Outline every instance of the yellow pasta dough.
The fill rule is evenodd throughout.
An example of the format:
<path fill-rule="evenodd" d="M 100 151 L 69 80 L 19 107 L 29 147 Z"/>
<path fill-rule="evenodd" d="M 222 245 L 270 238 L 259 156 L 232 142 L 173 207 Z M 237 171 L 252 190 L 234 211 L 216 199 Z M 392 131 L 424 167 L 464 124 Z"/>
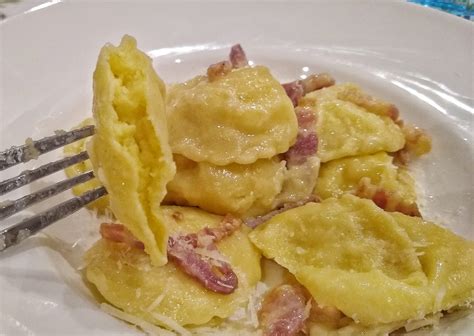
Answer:
<path fill-rule="evenodd" d="M 168 229 L 163 221 L 159 206 L 166 193 L 166 185 L 173 177 L 175 169 L 169 144 L 165 110 L 165 86 L 153 69 L 150 58 L 136 48 L 136 42 L 131 36 L 125 36 L 118 47 L 107 45 L 101 50 L 94 75 L 94 98 L 93 113 L 97 131 L 90 142 L 89 153 L 96 175 L 108 191 L 111 209 L 114 214 L 144 245 L 154 264 L 163 265 L 167 260 Z"/>
<path fill-rule="evenodd" d="M 366 326 L 390 323 L 422 318 L 427 315 L 473 299 L 472 260 L 473 244 L 435 225 L 400 214 L 388 214 L 369 201 L 347 194 L 338 199 L 330 198 L 319 204 L 313 203 L 277 215 L 251 233 L 250 238 L 266 257 L 271 258 L 294 274 L 299 282 L 306 287 L 318 304 L 335 307 L 356 321 Z M 426 240 L 417 241 L 417 233 Z M 446 287 L 439 298 L 441 285 Z"/>
<path fill-rule="evenodd" d="M 317 121 L 316 132 L 318 136 L 318 154 L 322 162 L 326 162 L 349 156 L 372 154 L 381 151 L 394 152 L 404 147 L 405 141 L 403 133 L 400 128 L 390 117 L 373 113 L 364 105 L 358 105 L 351 101 L 343 100 L 337 95 L 341 90 L 342 84 L 309 93 L 301 100 L 300 105 L 312 107 L 317 113 Z"/>
<path fill-rule="evenodd" d="M 272 210 L 276 196 L 280 193 L 285 176 L 286 170 L 284 161 L 280 161 L 276 158 L 272 159 L 262 159 L 248 165 L 232 164 L 224 166 L 218 166 L 205 162 L 197 163 L 175 154 L 175 160 L 177 167 L 177 173 L 173 180 L 167 185 L 168 194 L 166 195 L 165 202 L 186 205 L 197 206 L 210 212 L 223 215 L 229 213 L 241 216 L 256 216 Z"/>
<path fill-rule="evenodd" d="M 155 324 L 163 325 L 161 316 L 171 319 L 182 325 L 199 325 L 208 322 L 214 317 L 226 318 L 238 308 L 247 304 L 249 295 L 260 278 L 260 255 L 247 237 L 247 227 L 242 228 L 217 244 L 218 249 L 231 265 L 238 278 L 238 287 L 234 293 L 227 295 L 211 292 L 171 263 L 161 266 L 151 265 L 149 256 L 139 249 L 129 247 L 124 244 L 101 240 L 87 252 L 86 259 L 87 263 L 86 278 L 94 284 L 107 301 L 129 313 Z M 171 235 L 194 233 L 206 227 L 216 227 L 223 218 L 197 209 L 172 206 L 166 206 L 161 209 Z"/>
<path fill-rule="evenodd" d="M 232 163 L 249 164 L 263 158 L 270 158 L 279 153 L 286 152 L 295 141 L 298 129 L 296 118 L 292 104 L 281 85 L 270 73 L 265 66 L 239 68 L 213 81 L 209 81 L 207 77 L 200 76 L 181 84 L 170 86 L 167 102 L 167 108 L 171 146 L 174 153 L 182 155 L 196 162 L 204 161 L 217 165 L 226 165 Z"/>
<path fill-rule="evenodd" d="M 345 193 L 352 193 L 356 192 L 363 178 L 369 178 L 371 183 L 384 189 L 390 192 L 396 193 L 404 200 L 411 203 L 416 202 L 416 195 L 414 181 L 408 173 L 406 169 L 398 167 L 393 164 L 393 157 L 384 152 L 380 152 L 375 154 L 369 155 L 351 157 L 335 160 L 322 164 L 320 170 L 316 186 L 316 194 L 320 197 L 324 199 L 331 197 L 338 197 Z"/>

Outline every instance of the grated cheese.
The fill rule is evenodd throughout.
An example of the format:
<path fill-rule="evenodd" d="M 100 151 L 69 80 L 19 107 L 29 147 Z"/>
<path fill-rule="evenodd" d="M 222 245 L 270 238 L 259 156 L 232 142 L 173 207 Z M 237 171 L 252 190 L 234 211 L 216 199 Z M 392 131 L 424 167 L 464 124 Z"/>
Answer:
<path fill-rule="evenodd" d="M 255 327 L 254 328 L 258 327 L 259 323 L 258 324 L 257 308 L 255 303 L 255 297 L 253 296 L 249 298 L 248 306 L 248 310 L 250 317 L 251 326 Z"/>
<path fill-rule="evenodd" d="M 243 329 L 232 326 L 225 326 L 216 328 L 212 327 L 200 327 L 192 328 L 192 335 L 195 336 L 253 336 L 262 336 L 262 330 L 253 330 Z"/>
<path fill-rule="evenodd" d="M 430 244 L 426 242 L 419 242 L 413 241 L 412 243 L 413 247 L 418 248 L 422 248 L 430 246 Z"/>
<path fill-rule="evenodd" d="M 202 248 L 195 248 L 194 251 L 198 254 L 204 257 L 218 261 L 229 263 L 228 259 L 226 258 L 221 254 L 220 254 L 218 250 L 210 250 Z"/>
<path fill-rule="evenodd" d="M 262 282 L 258 282 L 254 291 L 251 295 L 249 299 L 249 306 L 252 308 L 248 310 L 251 315 L 250 319 L 253 323 L 253 325 L 256 329 L 259 325 L 257 313 L 260 310 L 264 296 L 267 292 L 268 292 L 269 288 L 266 284 Z"/>
<path fill-rule="evenodd" d="M 184 336 L 191 336 L 191 333 L 175 321 L 174 320 L 163 315 L 158 313 L 151 313 L 151 314 L 159 324 L 168 328 L 174 331 L 179 335 Z"/>
<path fill-rule="evenodd" d="M 248 298 L 248 303 L 246 307 L 243 307 L 236 310 L 233 315 L 226 319 L 222 325 L 230 335 L 258 335 L 260 331 L 257 329 L 259 325 L 257 312 L 259 311 L 264 294 L 268 291 L 269 287 L 263 282 L 258 282 L 255 288 Z M 218 333 L 214 333 L 217 335 L 222 335 Z M 241 330 L 246 327 L 245 331 Z M 230 331 L 233 330 L 233 333 Z"/>
<path fill-rule="evenodd" d="M 160 305 L 164 298 L 165 297 L 164 294 L 160 294 L 146 309 L 146 311 L 151 312 L 157 307 Z"/>
<path fill-rule="evenodd" d="M 437 293 L 435 299 L 434 306 L 434 310 L 437 311 L 441 310 L 442 302 L 445 296 L 446 292 L 446 289 L 443 285 Z"/>
<path fill-rule="evenodd" d="M 309 299 L 305 307 L 304 314 L 304 316 L 305 320 L 309 318 L 310 316 L 310 314 L 312 306 L 312 299 Z"/>
<path fill-rule="evenodd" d="M 306 252 L 307 251 L 303 248 L 299 246 L 297 247 L 296 247 L 295 251 L 296 253 L 302 255 L 300 254 L 305 254 Z"/>
<path fill-rule="evenodd" d="M 214 237 L 209 235 L 198 235 L 198 238 L 197 236 L 199 246 L 210 246 L 214 241 Z"/>
<path fill-rule="evenodd" d="M 413 321 L 409 321 L 404 327 L 407 332 L 408 332 L 424 327 L 429 326 L 433 326 L 438 324 L 440 319 L 443 315 L 442 313 L 438 313 L 431 316 L 428 316 L 422 319 Z"/>
<path fill-rule="evenodd" d="M 149 335 L 158 336 L 176 336 L 176 333 L 159 327 L 152 324 L 142 319 L 130 314 L 124 312 L 106 303 L 103 303 L 99 306 L 102 310 L 110 315 L 127 322 L 141 329 Z"/>

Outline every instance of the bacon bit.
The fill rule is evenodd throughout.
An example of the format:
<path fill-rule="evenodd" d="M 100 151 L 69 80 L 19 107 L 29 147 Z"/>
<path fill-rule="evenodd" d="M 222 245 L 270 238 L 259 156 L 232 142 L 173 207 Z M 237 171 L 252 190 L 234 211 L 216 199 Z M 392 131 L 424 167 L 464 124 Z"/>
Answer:
<path fill-rule="evenodd" d="M 401 149 L 393 154 L 394 159 L 393 163 L 399 166 L 407 166 L 407 165 L 411 160 L 412 159 L 410 153 L 404 148 Z"/>
<path fill-rule="evenodd" d="M 332 86 L 336 83 L 335 82 L 334 78 L 330 75 L 326 73 L 322 73 L 318 74 L 313 74 L 302 80 L 301 79 L 301 83 L 304 89 L 304 95 L 311 92 L 322 89 L 323 88 Z"/>
<path fill-rule="evenodd" d="M 173 219 L 177 220 L 175 221 L 179 221 L 183 220 L 184 216 L 181 212 L 177 211 L 174 211 L 172 215 Z"/>
<path fill-rule="evenodd" d="M 298 126 L 300 130 L 305 130 L 309 131 L 314 129 L 315 127 L 316 119 L 316 115 L 315 111 L 308 107 L 298 107 L 294 109 L 297 117 L 298 125 Z"/>
<path fill-rule="evenodd" d="M 240 44 L 235 44 L 237 45 L 232 46 L 230 51 L 229 58 L 233 68 L 239 68 L 244 67 L 249 65 L 249 63 L 245 53 L 243 49 Z"/>
<path fill-rule="evenodd" d="M 140 249 L 144 249 L 144 244 L 140 241 L 136 239 L 133 235 L 126 227 L 121 224 L 107 223 L 102 223 L 100 226 L 100 233 L 103 238 L 107 240 L 122 243 L 124 243 L 129 246 Z"/>
<path fill-rule="evenodd" d="M 422 129 L 408 124 L 404 124 L 403 122 L 399 122 L 400 127 L 401 127 L 405 137 L 405 146 L 394 155 L 396 163 L 403 165 L 406 165 L 415 158 L 419 157 L 431 151 L 432 146 L 432 142 L 431 138 L 426 131 Z"/>
<path fill-rule="evenodd" d="M 184 272 L 194 278 L 206 288 L 217 293 L 224 294 L 229 294 L 235 291 L 238 285 L 238 279 L 236 275 L 233 271 L 230 264 L 222 260 L 224 258 L 215 259 L 202 256 L 195 251 L 196 248 L 202 248 L 219 253 L 215 244 L 225 238 L 231 235 L 240 228 L 242 221 L 230 215 L 226 215 L 222 220 L 219 226 L 212 228 L 206 227 L 198 232 L 169 238 L 168 243 L 168 257 Z M 116 242 L 123 243 L 135 248 L 144 249 L 143 243 L 137 240 L 128 229 L 121 224 L 117 224 L 101 223 L 100 232 L 104 239 Z"/>
<path fill-rule="evenodd" d="M 248 65 L 248 61 L 244 51 L 240 44 L 235 44 L 237 45 L 232 46 L 229 56 L 229 60 L 223 61 L 210 65 L 207 70 L 208 81 L 212 82 L 219 79 L 223 77 L 229 73 L 234 69 L 240 68 Z"/>
<path fill-rule="evenodd" d="M 399 117 L 399 111 L 397 107 L 393 104 L 377 99 L 361 91 L 358 87 L 354 86 L 349 86 L 342 91 L 338 93 L 338 99 L 351 102 L 375 114 L 388 117 L 395 121 L 397 121 Z"/>
<path fill-rule="evenodd" d="M 262 307 L 259 312 L 259 319 L 260 325 L 263 331 L 263 336 L 295 336 L 305 328 L 305 322 L 308 317 L 306 310 L 306 298 L 303 290 L 295 286 L 285 284 L 271 290 L 265 297 L 262 304 Z"/>
<path fill-rule="evenodd" d="M 318 142 L 318 138 L 315 132 L 307 134 L 298 134 L 296 142 L 285 154 L 285 159 L 288 165 L 299 165 L 305 163 L 308 157 L 313 155 L 317 152 Z"/>
<path fill-rule="evenodd" d="M 208 79 L 211 83 L 212 82 L 226 75 L 232 71 L 232 64 L 228 61 L 223 61 L 216 63 L 209 66 L 207 70 L 207 73 Z"/>
<path fill-rule="evenodd" d="M 222 220 L 219 226 L 214 228 L 209 228 L 207 227 L 197 233 L 198 237 L 203 235 L 208 236 L 212 236 L 215 243 L 231 235 L 235 232 L 240 228 L 242 224 L 241 220 L 229 214 L 222 219 Z M 206 247 L 205 245 L 200 247 Z"/>
<path fill-rule="evenodd" d="M 264 215 L 253 217 L 247 218 L 244 223 L 249 227 L 253 229 L 265 222 L 269 220 L 273 217 L 288 210 L 302 206 L 310 202 L 320 202 L 320 199 L 316 196 L 313 195 L 308 198 L 304 200 L 296 202 L 290 203 L 286 203 L 280 208 L 272 211 Z"/>
<path fill-rule="evenodd" d="M 295 144 L 283 155 L 286 161 L 288 166 L 295 165 L 300 165 L 306 162 L 309 156 L 316 155 L 318 146 L 318 138 L 315 131 L 316 115 L 312 109 L 308 107 L 298 107 L 294 110 L 297 116 L 299 131 Z"/>
<path fill-rule="evenodd" d="M 335 307 L 329 306 L 320 306 L 315 301 L 311 308 L 309 320 L 312 322 L 321 322 L 325 324 L 329 324 L 335 328 L 341 328 L 348 325 L 352 320 Z"/>
<path fill-rule="evenodd" d="M 283 84 L 282 85 L 286 92 L 288 96 L 292 101 L 293 105 L 296 107 L 299 101 L 302 97 L 308 93 L 327 87 L 334 85 L 335 81 L 330 75 L 325 73 L 319 74 L 313 74 L 302 80 L 299 80 Z"/>
<path fill-rule="evenodd" d="M 293 106 L 297 106 L 299 101 L 304 95 L 304 88 L 300 81 L 296 81 L 292 82 L 283 84 L 282 85 L 287 95 L 291 100 L 293 104 Z"/>
<path fill-rule="evenodd" d="M 197 247 L 206 249 L 210 251 L 217 251 L 216 243 L 229 236 L 240 228 L 242 221 L 230 215 L 226 215 L 222 220 L 219 226 L 212 228 L 207 227 L 194 234 L 190 234 L 176 237 L 170 237 L 168 248 L 168 256 L 186 273 L 200 282 L 208 289 L 217 293 L 228 294 L 234 292 L 238 285 L 238 278 L 228 263 L 219 258 L 220 260 L 205 258 L 194 251 Z"/>
<path fill-rule="evenodd" d="M 359 182 L 358 188 L 355 193 L 355 195 L 362 198 L 371 199 L 378 207 L 383 209 L 389 212 L 399 212 L 409 216 L 416 217 L 421 217 L 417 204 L 403 200 L 399 194 L 394 192 L 390 192 L 376 185 L 372 184 L 370 178 L 364 176 Z"/>
<path fill-rule="evenodd" d="M 194 250 L 195 246 L 191 243 L 189 235 L 185 236 L 180 236 L 176 238 L 170 237 L 168 245 L 168 257 L 184 272 L 198 281 L 206 288 L 214 292 L 222 294 L 230 294 L 234 292 L 238 285 L 238 279 L 236 275 L 233 271 L 230 264 L 224 261 L 220 260 L 207 259 L 200 255 Z"/>

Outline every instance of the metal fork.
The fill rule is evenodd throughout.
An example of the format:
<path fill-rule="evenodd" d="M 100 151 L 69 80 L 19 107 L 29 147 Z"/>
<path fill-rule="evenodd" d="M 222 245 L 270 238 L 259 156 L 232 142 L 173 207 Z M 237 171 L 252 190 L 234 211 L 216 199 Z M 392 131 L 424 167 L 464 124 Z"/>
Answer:
<path fill-rule="evenodd" d="M 17 244 L 26 238 L 38 232 L 53 223 L 79 210 L 84 206 L 107 194 L 105 187 L 98 187 L 79 196 L 75 197 L 13 225 L 0 229 L 0 251 Z M 54 135 L 47 137 L 19 146 L 14 146 L 0 153 L 0 171 L 36 158 L 40 155 L 62 147 L 66 145 L 90 136 L 94 134 L 94 126 L 87 126 L 68 132 L 58 132 Z M 87 181 L 94 177 L 93 171 L 89 171 L 80 175 L 67 179 L 15 200 L 0 202 L 0 221 L 30 206 Z M 26 185 L 41 178 L 88 159 L 88 155 L 85 151 L 78 154 L 49 163 L 32 170 L 26 170 L 16 176 L 0 182 L 0 196 Z"/>

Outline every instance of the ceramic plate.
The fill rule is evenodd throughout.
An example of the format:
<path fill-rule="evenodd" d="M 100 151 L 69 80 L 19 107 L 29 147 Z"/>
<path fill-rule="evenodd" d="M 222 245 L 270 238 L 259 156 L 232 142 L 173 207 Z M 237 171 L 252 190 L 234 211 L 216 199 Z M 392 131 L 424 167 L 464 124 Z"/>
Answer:
<path fill-rule="evenodd" d="M 299 1 L 254 2 L 134 1 L 114 2 L 82 1 L 68 2 L 52 1 L 46 5 L 0 23 L 0 95 L 1 149 L 24 142 L 27 137 L 40 138 L 60 129 L 69 129 L 91 113 L 92 73 L 100 47 L 107 42 L 118 43 L 124 33 L 135 35 L 141 49 L 147 51 L 161 77 L 168 82 L 183 80 L 202 72 L 208 64 L 224 59 L 232 43 L 241 42 L 253 62 L 268 65 L 280 80 L 288 81 L 312 72 L 330 72 L 339 82 L 350 81 L 359 83 L 370 92 L 397 104 L 404 119 L 423 127 L 433 136 L 433 152 L 417 163 L 414 170 L 422 200 L 422 212 L 426 218 L 440 223 L 467 237 L 473 238 L 473 145 L 473 24 L 450 15 L 397 1 Z M 55 224 L 43 235 L 32 238 L 0 255 L 0 335 L 131 335 L 140 332 L 102 312 L 78 273 L 83 251 L 95 238 L 88 233 L 97 223 L 85 210 Z M 460 319 L 450 318 L 433 334 L 474 335 L 473 319 L 468 316 Z M 1 179 L 61 156 L 61 152 L 54 152 L 20 168 L 10 169 L 0 175 Z M 11 199 L 63 178 L 61 172 L 7 196 Z M 71 196 L 65 193 L 1 224 L 5 225 Z"/>

